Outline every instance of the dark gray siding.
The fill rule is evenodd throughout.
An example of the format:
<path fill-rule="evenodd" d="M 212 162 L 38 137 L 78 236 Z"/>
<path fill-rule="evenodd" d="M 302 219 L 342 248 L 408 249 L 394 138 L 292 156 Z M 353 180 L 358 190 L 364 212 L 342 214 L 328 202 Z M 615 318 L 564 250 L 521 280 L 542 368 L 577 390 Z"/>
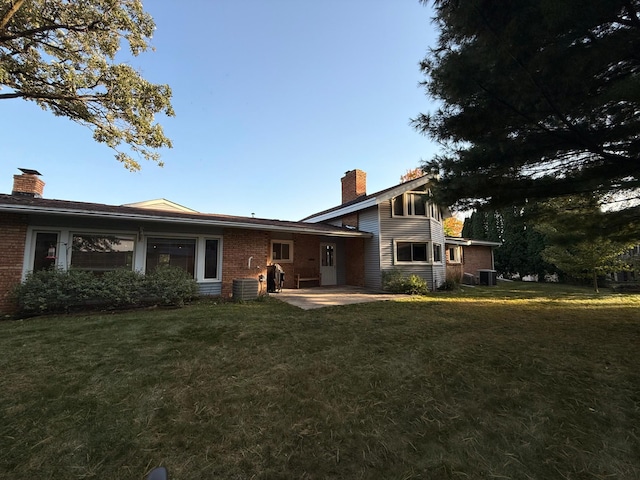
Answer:
<path fill-rule="evenodd" d="M 377 289 L 381 289 L 380 242 L 380 225 L 377 206 L 359 213 L 359 217 L 358 224 L 361 231 L 372 233 L 373 237 L 365 240 L 365 286 L 368 288 Z"/>
<path fill-rule="evenodd" d="M 210 282 L 205 283 L 198 283 L 199 291 L 200 295 L 207 296 L 220 296 L 222 293 L 222 282 L 216 282 L 214 283 Z"/>

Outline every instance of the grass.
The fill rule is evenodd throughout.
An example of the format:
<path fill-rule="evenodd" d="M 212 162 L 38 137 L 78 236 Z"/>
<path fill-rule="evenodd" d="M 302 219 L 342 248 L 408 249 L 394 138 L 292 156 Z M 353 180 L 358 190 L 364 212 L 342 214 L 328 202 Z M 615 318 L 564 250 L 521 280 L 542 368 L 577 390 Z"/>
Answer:
<path fill-rule="evenodd" d="M 323 479 L 327 478 L 442 479 L 640 479 L 640 295 L 595 295 L 581 288 L 502 282 L 498 287 L 468 289 L 399 301 L 345 306 L 303 311 L 273 299 L 242 304 L 203 302 L 183 308 L 38 318 L 0 323 L 0 479 L 142 479 L 154 465 L 167 465 L 172 479 Z"/>

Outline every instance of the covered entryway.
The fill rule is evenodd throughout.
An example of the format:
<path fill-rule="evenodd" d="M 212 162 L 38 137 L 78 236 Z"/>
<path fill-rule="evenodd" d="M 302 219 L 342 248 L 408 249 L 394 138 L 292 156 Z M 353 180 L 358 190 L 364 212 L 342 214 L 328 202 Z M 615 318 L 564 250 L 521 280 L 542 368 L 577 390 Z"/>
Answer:
<path fill-rule="evenodd" d="M 320 266 L 321 286 L 331 286 L 337 284 L 336 249 L 336 244 L 332 243 L 320 243 Z"/>

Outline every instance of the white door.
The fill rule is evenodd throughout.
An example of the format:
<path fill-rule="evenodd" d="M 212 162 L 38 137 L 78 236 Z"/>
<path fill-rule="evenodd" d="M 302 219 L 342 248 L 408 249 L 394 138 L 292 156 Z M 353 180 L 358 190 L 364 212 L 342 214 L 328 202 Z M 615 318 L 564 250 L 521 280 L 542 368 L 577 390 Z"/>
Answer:
<path fill-rule="evenodd" d="M 320 253 L 321 263 L 320 267 L 321 279 L 321 285 L 325 286 L 328 285 L 336 285 L 337 279 L 335 256 L 335 244 L 325 243 L 320 243 Z"/>

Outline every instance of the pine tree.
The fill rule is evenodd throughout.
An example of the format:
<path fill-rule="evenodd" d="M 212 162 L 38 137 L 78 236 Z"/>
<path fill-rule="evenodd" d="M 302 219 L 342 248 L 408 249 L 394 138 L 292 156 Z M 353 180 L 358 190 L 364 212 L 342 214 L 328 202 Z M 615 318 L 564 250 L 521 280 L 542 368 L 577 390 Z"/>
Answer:
<path fill-rule="evenodd" d="M 441 174 L 441 179 L 434 191 L 441 202 L 462 210 L 481 207 L 497 209 L 576 194 L 597 193 L 601 201 L 620 208 L 610 210 L 600 218 L 610 234 L 637 240 L 640 229 L 640 114 L 640 0 L 578 0 L 493 2 L 488 0 L 435 0 L 436 24 L 440 31 L 438 44 L 420 64 L 427 78 L 424 84 L 426 91 L 443 106 L 436 111 L 418 116 L 413 122 L 416 128 L 447 147 L 443 153 L 425 165 L 425 170 Z"/>

